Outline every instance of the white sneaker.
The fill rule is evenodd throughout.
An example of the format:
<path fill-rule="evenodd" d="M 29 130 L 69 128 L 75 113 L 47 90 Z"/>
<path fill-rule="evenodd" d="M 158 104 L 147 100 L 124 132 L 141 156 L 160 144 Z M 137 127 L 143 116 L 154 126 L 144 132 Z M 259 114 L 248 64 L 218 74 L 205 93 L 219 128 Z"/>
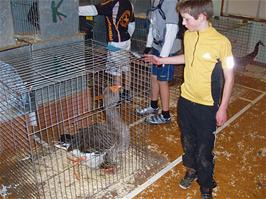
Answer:
<path fill-rule="evenodd" d="M 141 108 L 137 108 L 136 111 L 137 114 L 142 115 L 157 114 L 159 110 L 159 107 L 155 109 L 150 106 L 149 107 Z"/>
<path fill-rule="evenodd" d="M 170 117 L 168 118 L 163 118 L 165 117 L 161 114 L 155 114 L 157 115 L 152 115 L 147 117 L 145 120 L 145 122 L 147 122 L 149 124 L 166 124 L 171 122 L 171 118 Z"/>

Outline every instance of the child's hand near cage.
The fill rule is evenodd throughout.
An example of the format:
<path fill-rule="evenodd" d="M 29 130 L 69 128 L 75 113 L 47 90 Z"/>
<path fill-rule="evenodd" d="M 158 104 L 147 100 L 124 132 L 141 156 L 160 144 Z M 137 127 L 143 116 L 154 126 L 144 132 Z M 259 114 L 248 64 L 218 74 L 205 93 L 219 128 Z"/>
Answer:
<path fill-rule="evenodd" d="M 150 54 L 151 53 L 151 49 L 153 48 L 150 47 L 145 47 L 143 54 L 145 55 L 146 54 Z"/>
<path fill-rule="evenodd" d="M 163 66 L 162 67 L 166 64 L 184 64 L 185 58 L 184 59 L 184 54 L 179 55 L 175 56 L 167 57 L 159 57 L 154 55 L 146 54 L 144 56 L 144 61 L 157 65 L 159 67 Z"/>
<path fill-rule="evenodd" d="M 160 57 L 158 57 L 154 55 L 149 54 L 145 54 L 144 57 L 144 61 L 148 62 L 152 64 L 154 64 L 158 66 L 161 66 L 162 63 L 160 61 Z"/>

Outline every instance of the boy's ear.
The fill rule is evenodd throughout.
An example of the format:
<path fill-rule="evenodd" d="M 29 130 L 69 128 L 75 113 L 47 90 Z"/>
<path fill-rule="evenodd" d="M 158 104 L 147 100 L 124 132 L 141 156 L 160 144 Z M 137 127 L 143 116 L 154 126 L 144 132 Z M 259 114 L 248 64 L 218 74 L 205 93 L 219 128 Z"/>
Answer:
<path fill-rule="evenodd" d="M 206 15 L 205 17 L 204 13 L 200 13 L 198 16 L 198 20 L 202 21 L 205 20 L 206 20 Z"/>

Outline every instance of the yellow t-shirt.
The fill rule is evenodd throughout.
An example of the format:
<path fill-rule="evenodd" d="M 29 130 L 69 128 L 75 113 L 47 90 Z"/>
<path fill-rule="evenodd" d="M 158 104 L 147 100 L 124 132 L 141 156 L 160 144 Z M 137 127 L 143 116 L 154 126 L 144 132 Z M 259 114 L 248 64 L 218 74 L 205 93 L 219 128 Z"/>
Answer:
<path fill-rule="evenodd" d="M 181 87 L 181 96 L 193 102 L 198 103 L 204 105 L 212 106 L 220 100 L 221 90 L 222 86 L 220 82 L 220 76 L 223 74 L 222 69 L 233 67 L 233 59 L 231 45 L 230 41 L 224 36 L 218 32 L 211 26 L 206 29 L 206 30 L 198 32 L 192 32 L 186 31 L 184 36 L 185 56 L 184 82 Z"/>

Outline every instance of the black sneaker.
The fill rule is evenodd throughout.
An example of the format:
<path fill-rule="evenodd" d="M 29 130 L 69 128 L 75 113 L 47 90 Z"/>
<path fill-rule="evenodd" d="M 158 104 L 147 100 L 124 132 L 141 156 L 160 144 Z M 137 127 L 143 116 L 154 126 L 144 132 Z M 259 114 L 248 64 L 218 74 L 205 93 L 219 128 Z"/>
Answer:
<path fill-rule="evenodd" d="M 212 188 L 206 188 L 200 187 L 201 194 L 201 198 L 204 199 L 213 199 L 212 194 Z"/>
<path fill-rule="evenodd" d="M 217 187 L 217 184 L 215 180 L 213 178 L 212 184 L 213 182 L 212 187 L 213 189 Z"/>
<path fill-rule="evenodd" d="M 180 182 L 179 185 L 182 189 L 186 189 L 190 187 L 193 181 L 197 180 L 197 176 L 196 171 L 192 170 L 188 171 L 186 171 L 186 173 L 184 177 Z"/>

